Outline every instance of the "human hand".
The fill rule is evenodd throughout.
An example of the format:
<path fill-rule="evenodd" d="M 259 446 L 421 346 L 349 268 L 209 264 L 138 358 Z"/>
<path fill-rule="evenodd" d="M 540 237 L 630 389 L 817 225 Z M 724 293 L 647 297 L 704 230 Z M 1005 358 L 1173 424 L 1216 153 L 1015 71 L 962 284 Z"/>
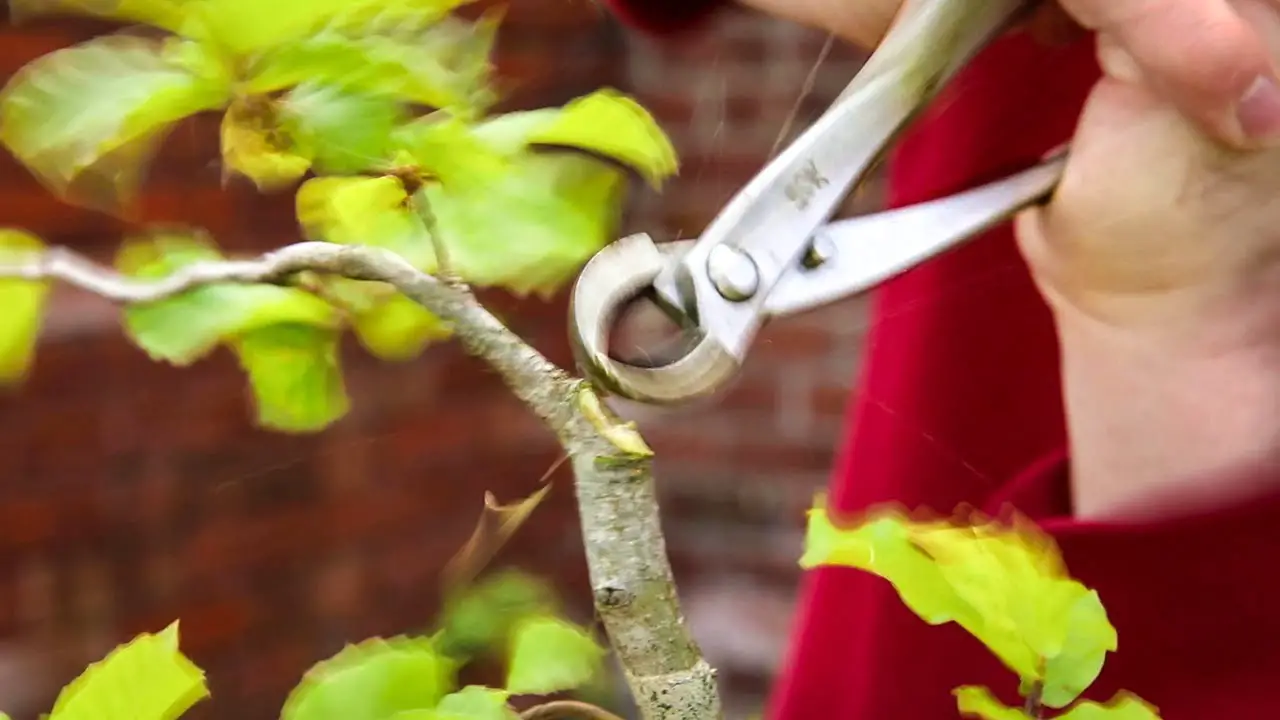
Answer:
<path fill-rule="evenodd" d="M 1106 74 L 1092 91 L 1078 125 L 1064 177 L 1051 204 L 1021 214 L 1017 239 L 1039 286 L 1055 313 L 1061 346 L 1075 512 L 1082 517 L 1171 512 L 1223 503 L 1253 493 L 1280 461 L 1280 251 L 1280 101 L 1265 89 L 1280 52 L 1280 0 L 1064 0 L 1039 10 L 1032 24 L 1042 36 L 1070 35 L 1073 21 L 1098 31 L 1099 60 Z M 873 45 L 887 28 L 902 0 L 741 0 L 762 9 L 827 28 L 851 40 Z"/>
<path fill-rule="evenodd" d="M 1097 31 L 1100 61 L 1107 75 L 1094 90 L 1078 127 L 1064 181 L 1048 211 L 1028 213 L 1019 223 L 1020 244 L 1050 303 L 1060 310 L 1070 308 L 1119 325 L 1136 324 L 1201 323 L 1218 330 L 1243 323 L 1242 307 L 1264 304 L 1253 300 L 1272 258 L 1280 253 L 1265 227 L 1280 227 L 1280 206 L 1269 200 L 1280 188 L 1280 158 L 1271 147 L 1280 147 L 1280 92 L 1274 82 L 1272 49 L 1280 55 L 1280 0 L 1063 0 L 1039 7 L 1027 26 L 1043 38 L 1066 38 L 1087 28 Z M 903 0 L 741 0 L 761 10 L 828 29 L 856 42 L 873 45 L 886 31 Z"/>
<path fill-rule="evenodd" d="M 1243 150 L 1222 145 L 1222 136 L 1206 133 L 1209 104 L 1200 104 L 1198 119 L 1185 115 L 1187 94 L 1171 96 L 1120 42 L 1121 34 L 1099 36 L 1099 58 L 1104 74 L 1087 101 L 1072 142 L 1071 159 L 1051 205 L 1019 217 L 1018 241 L 1048 301 L 1060 315 L 1077 316 L 1150 339 L 1206 351 L 1262 342 L 1280 342 L 1280 153 L 1280 144 Z M 1222 6 L 1244 25 L 1245 35 L 1262 41 L 1267 61 L 1280 61 L 1280 0 L 1232 0 Z M 1218 6 L 1216 0 L 1151 3 L 1160 6 Z"/>
<path fill-rule="evenodd" d="M 1099 57 L 1105 76 L 1092 90 L 1078 124 L 1065 174 L 1050 205 L 1023 213 L 1018 219 L 1017 240 L 1043 294 L 1054 311 L 1062 350 L 1062 374 L 1072 455 L 1072 481 L 1076 513 L 1088 517 L 1170 512 L 1231 502 L 1272 486 L 1280 461 L 1280 237 L 1280 146 L 1232 149 L 1205 132 L 1204 114 L 1193 122 L 1112 35 L 1099 37 Z M 1280 0 L 1231 0 L 1229 9 L 1280 59 Z"/>

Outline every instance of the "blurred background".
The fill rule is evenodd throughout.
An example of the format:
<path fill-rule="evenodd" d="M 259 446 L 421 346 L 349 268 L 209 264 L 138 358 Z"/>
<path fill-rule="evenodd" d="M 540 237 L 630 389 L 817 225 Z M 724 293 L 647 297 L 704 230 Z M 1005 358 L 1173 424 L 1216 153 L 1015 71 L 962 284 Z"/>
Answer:
<path fill-rule="evenodd" d="M 29 382 L 0 400 L 0 708 L 20 719 L 48 711 L 57 689 L 118 643 L 181 618 L 183 649 L 208 671 L 214 696 L 190 716 L 271 719 L 304 670 L 350 641 L 422 629 L 439 609 L 439 571 L 472 531 L 487 489 L 506 502 L 529 495 L 560 456 L 553 440 L 484 366 L 447 344 L 406 365 L 376 362 L 352 345 L 343 357 L 354 411 L 325 433 L 296 437 L 255 430 L 241 372 L 226 353 L 181 370 L 153 363 L 122 339 L 114 307 L 92 297 L 59 290 Z M 721 673 L 735 719 L 757 713 L 782 657 L 797 580 L 804 510 L 828 477 L 866 325 L 858 300 L 769 326 L 737 387 L 714 403 L 672 412 L 628 407 L 657 453 L 663 519 L 685 609 L 706 654 Z M 820 33 L 730 10 L 698 34 L 660 41 L 624 30 L 591 0 L 510 0 L 496 59 L 510 110 L 556 104 L 607 85 L 636 94 L 672 135 L 684 165 L 662 195 L 637 188 L 625 229 L 649 231 L 661 239 L 696 235 L 735 190 L 837 94 L 863 59 Z M 0 156 L 0 226 L 20 227 L 108 262 L 122 235 L 143 223 L 178 222 L 202 226 L 233 251 L 266 249 L 297 239 L 291 193 L 263 197 L 245 183 L 222 185 L 216 146 L 217 116 L 189 121 L 171 136 L 151 173 L 137 224 L 58 204 L 8 156 Z M 555 488 L 494 566 L 521 568 L 551 580 L 582 622 L 592 618 L 587 579 L 569 478 L 562 467 L 554 473 Z M 86 21 L 39 21 L 16 28 L 0 17 L 0 77 L 31 59 L 110 28 Z M 565 337 L 565 302 L 488 297 L 513 328 L 557 362 L 570 363 Z M 874 188 L 852 201 L 869 208 L 879 200 Z"/>

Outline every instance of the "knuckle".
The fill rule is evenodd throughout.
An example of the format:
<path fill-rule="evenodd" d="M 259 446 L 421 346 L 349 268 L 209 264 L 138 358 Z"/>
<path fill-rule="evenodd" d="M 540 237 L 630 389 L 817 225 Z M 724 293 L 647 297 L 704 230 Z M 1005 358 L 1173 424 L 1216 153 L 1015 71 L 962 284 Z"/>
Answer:
<path fill-rule="evenodd" d="M 1269 66 L 1267 53 L 1258 35 L 1227 0 L 1078 0 L 1071 5 L 1079 12 L 1077 20 L 1101 33 L 1114 36 L 1120 44 L 1155 81 L 1178 93 L 1206 97 L 1219 97 L 1240 92 Z"/>

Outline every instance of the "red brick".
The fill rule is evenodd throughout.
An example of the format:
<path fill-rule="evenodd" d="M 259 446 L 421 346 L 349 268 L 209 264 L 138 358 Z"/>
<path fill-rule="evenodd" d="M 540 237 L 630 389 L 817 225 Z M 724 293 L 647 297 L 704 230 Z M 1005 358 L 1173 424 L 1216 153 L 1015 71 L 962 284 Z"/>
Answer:
<path fill-rule="evenodd" d="M 8 496 L 0 506 L 0 537 L 5 547 L 11 550 L 21 548 L 30 548 L 53 542 L 57 536 L 57 506 L 46 500 L 27 497 Z"/>
<path fill-rule="evenodd" d="M 308 669 L 323 658 L 317 656 L 312 643 L 302 639 L 273 643 L 252 654 L 235 669 L 234 678 L 237 683 L 236 692 L 249 697 L 267 697 L 278 698 L 276 713 L 290 690 L 300 682 Z"/>
<path fill-rule="evenodd" d="M 255 613 L 253 602 L 250 598 L 223 593 L 217 596 L 194 598 L 178 607 L 127 615 L 122 625 L 119 642 L 123 642 L 142 632 L 155 633 L 161 631 L 175 620 L 180 620 L 180 639 L 183 650 L 192 654 L 198 654 L 208 649 L 225 646 L 230 642 L 237 642 L 253 624 Z"/>
<path fill-rule="evenodd" d="M 810 400 L 814 414 L 828 417 L 843 418 L 847 412 L 851 401 L 852 390 L 845 386 L 821 384 L 815 384 L 810 393 Z"/>
<path fill-rule="evenodd" d="M 369 583 L 366 565 L 355 553 L 346 552 L 321 565 L 316 578 L 314 593 L 316 612 L 320 617 L 344 618 L 359 615 L 366 600 Z"/>
<path fill-rule="evenodd" d="M 763 354 L 768 356 L 788 359 L 795 358 L 817 357 L 829 354 L 833 348 L 833 337 L 831 331 L 804 323 L 785 320 L 779 320 L 766 326 L 760 334 L 753 351 L 756 355 Z"/>

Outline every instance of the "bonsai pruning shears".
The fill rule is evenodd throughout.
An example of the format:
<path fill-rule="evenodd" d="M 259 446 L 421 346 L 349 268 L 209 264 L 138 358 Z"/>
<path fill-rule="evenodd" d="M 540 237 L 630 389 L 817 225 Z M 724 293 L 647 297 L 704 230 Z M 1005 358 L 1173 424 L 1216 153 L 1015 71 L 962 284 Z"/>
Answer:
<path fill-rule="evenodd" d="M 771 318 L 804 311 L 864 291 L 1007 220 L 1022 209 L 1048 199 L 1060 179 L 1065 159 L 1062 152 L 1027 170 L 947 198 L 835 222 L 828 222 L 850 191 L 877 165 L 890 145 L 935 95 L 969 60 L 1027 10 L 1026 0 L 906 0 L 890 33 L 831 107 L 792 144 L 738 192 L 698 239 L 657 244 L 646 234 L 630 235 L 605 247 L 585 265 L 571 296 L 570 335 L 581 372 L 605 390 L 626 398 L 656 405 L 677 404 L 714 394 L 736 376 L 760 328 Z M 642 296 L 649 297 L 684 329 L 687 341 L 682 355 L 670 362 L 645 366 L 616 360 L 608 351 L 609 334 L 625 305 Z"/>

